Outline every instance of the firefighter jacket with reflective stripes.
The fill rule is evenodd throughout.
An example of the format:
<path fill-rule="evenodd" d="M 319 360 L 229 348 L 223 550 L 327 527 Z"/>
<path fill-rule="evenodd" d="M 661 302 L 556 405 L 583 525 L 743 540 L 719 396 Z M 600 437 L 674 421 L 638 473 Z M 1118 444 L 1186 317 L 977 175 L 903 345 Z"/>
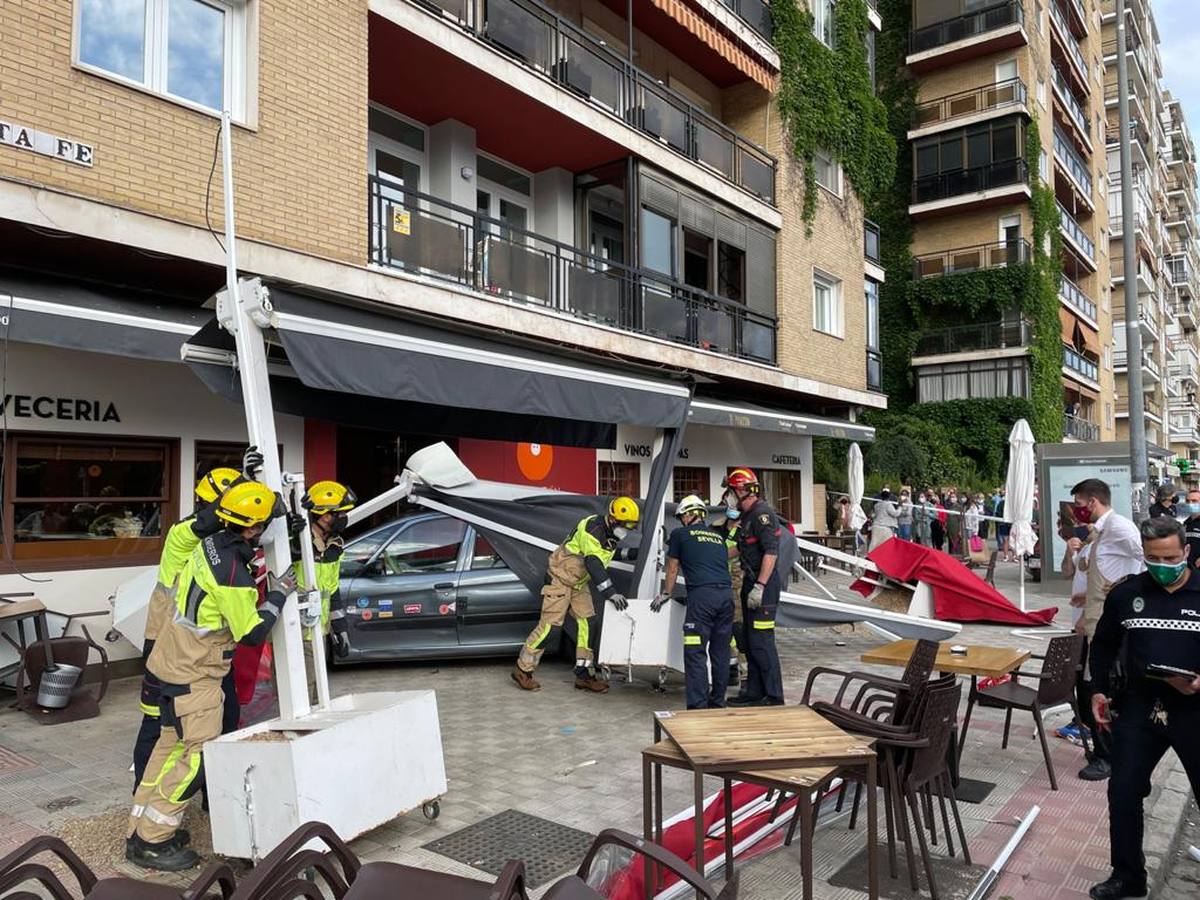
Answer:
<path fill-rule="evenodd" d="M 606 598 L 615 591 L 607 570 L 617 550 L 619 540 L 608 526 L 607 517 L 600 515 L 594 515 L 581 519 L 571 537 L 559 548 L 570 555 L 582 558 L 587 574 L 572 585 L 579 590 L 590 580 L 596 590 Z"/>
<path fill-rule="evenodd" d="M 231 530 L 223 530 L 202 540 L 189 557 L 180 575 L 176 595 L 176 614 L 161 632 L 147 663 L 150 672 L 165 683 L 184 685 L 206 678 L 222 678 L 229 669 L 233 651 L 238 642 L 256 646 L 265 640 L 276 619 L 285 599 L 279 592 L 271 592 L 261 608 L 257 607 L 258 593 L 252 569 L 255 548 Z"/>
<path fill-rule="evenodd" d="M 737 539 L 742 567 L 746 574 L 757 579 L 765 556 L 773 555 L 778 557 L 782 528 L 775 512 L 767 502 L 760 497 L 748 512 L 743 513 L 743 526 L 738 530 Z"/>
<path fill-rule="evenodd" d="M 175 588 L 178 577 L 195 548 L 203 538 L 220 530 L 221 522 L 216 518 L 211 505 L 202 508 L 195 514 L 180 521 L 170 528 L 165 539 L 157 576 L 158 583 L 153 591 L 148 608 L 144 637 L 147 642 L 155 641 L 166 623 L 172 617 L 175 604 Z"/>
<path fill-rule="evenodd" d="M 1200 571 L 1190 570 L 1188 582 L 1172 593 L 1159 586 L 1147 572 L 1130 576 L 1115 585 L 1107 596 L 1091 645 L 1090 667 L 1094 690 L 1111 697 L 1114 689 L 1113 666 L 1120 655 L 1124 668 L 1125 691 L 1144 696 L 1157 697 L 1173 705 L 1200 704 L 1200 695 L 1185 696 L 1161 678 L 1150 677 L 1147 667 L 1166 666 L 1191 672 L 1200 672 Z"/>
<path fill-rule="evenodd" d="M 327 634 L 331 630 L 342 632 L 348 629 L 339 588 L 340 570 L 340 561 L 344 548 L 341 538 L 334 537 L 327 540 L 319 534 L 316 528 L 311 529 L 314 555 L 316 586 L 321 598 L 321 634 Z M 307 588 L 303 566 L 298 563 L 296 569 L 298 589 L 304 592 Z M 312 640 L 312 629 L 306 629 L 305 639 Z"/>

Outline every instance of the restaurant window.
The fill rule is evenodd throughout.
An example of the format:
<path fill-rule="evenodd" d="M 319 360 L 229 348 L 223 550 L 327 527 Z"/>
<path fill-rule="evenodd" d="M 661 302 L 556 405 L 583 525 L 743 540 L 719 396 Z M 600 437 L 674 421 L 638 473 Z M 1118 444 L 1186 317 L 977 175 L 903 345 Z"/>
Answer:
<path fill-rule="evenodd" d="M 673 471 L 673 500 L 677 503 L 687 496 L 694 494 L 706 500 L 710 487 L 710 475 L 708 467 L 696 467 L 676 466 Z"/>
<path fill-rule="evenodd" d="M 758 472 L 762 488 L 762 494 L 775 510 L 782 522 L 800 523 L 803 513 L 803 483 L 800 471 L 787 469 L 763 469 Z"/>
<path fill-rule="evenodd" d="M 618 462 L 600 461 L 597 465 L 597 494 L 601 496 L 628 496 L 636 498 L 640 496 L 640 464 L 628 462 Z"/>
<path fill-rule="evenodd" d="M 178 494 L 174 477 L 176 452 L 173 444 L 163 441 L 57 439 L 44 437 L 13 437 L 5 453 L 4 494 L 5 550 L 16 563 L 50 564 L 55 567 L 146 564 L 156 562 L 165 528 L 174 522 L 178 509 Z"/>

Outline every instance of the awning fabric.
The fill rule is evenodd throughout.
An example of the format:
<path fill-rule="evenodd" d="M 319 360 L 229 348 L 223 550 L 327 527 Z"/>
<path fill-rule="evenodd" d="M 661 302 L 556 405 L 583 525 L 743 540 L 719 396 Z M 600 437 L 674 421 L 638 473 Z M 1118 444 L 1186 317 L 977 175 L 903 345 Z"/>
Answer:
<path fill-rule="evenodd" d="M 272 287 L 276 332 L 295 379 L 280 374 L 272 378 L 273 399 L 280 411 L 375 427 L 403 426 L 416 431 L 507 440 L 536 440 L 573 446 L 613 446 L 616 423 L 678 429 L 685 423 L 691 390 L 685 382 L 634 376 L 625 371 L 499 343 Z M 203 380 L 216 391 L 236 399 L 241 392 L 232 369 L 207 363 L 191 363 Z M 231 341 L 213 323 L 188 342 L 190 346 L 228 349 Z"/>
<path fill-rule="evenodd" d="M 791 412 L 732 401 L 705 398 L 698 396 L 693 399 L 689 413 L 689 424 L 707 425 L 740 429 L 749 429 L 803 435 L 832 437 L 840 439 L 874 441 L 875 428 L 847 421 Z"/>
<path fill-rule="evenodd" d="M 1061 330 L 1061 336 L 1064 343 L 1073 347 L 1076 345 L 1075 337 L 1075 333 L 1077 325 L 1077 321 L 1073 314 L 1065 308 L 1060 305 L 1058 310 L 1059 314 Z"/>
<path fill-rule="evenodd" d="M 7 326 L 0 318 L 0 331 L 6 328 L 8 340 L 137 358 L 179 362 L 181 344 L 195 332 L 211 314 L 203 309 L 152 302 L 106 289 L 92 289 L 73 282 L 0 272 L 0 313 L 7 318 Z"/>
<path fill-rule="evenodd" d="M 650 0 L 655 6 L 716 52 L 727 62 L 769 91 L 775 90 L 776 75 L 744 50 L 739 43 L 729 38 L 709 20 L 680 0 Z"/>

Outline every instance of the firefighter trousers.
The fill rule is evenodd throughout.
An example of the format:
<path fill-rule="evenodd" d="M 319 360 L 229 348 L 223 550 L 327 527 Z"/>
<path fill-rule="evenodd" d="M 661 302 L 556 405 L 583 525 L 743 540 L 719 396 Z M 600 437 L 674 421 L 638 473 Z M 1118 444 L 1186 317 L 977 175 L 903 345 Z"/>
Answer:
<path fill-rule="evenodd" d="M 222 682 L 215 679 L 205 679 L 186 686 L 163 684 L 160 701 L 162 732 L 152 752 L 144 775 L 135 792 L 128 830 L 128 836 L 136 835 L 148 843 L 158 844 L 171 838 L 181 825 L 184 811 L 192 796 L 203 787 L 204 779 L 202 750 L 204 744 L 221 734 L 223 704 Z"/>
<path fill-rule="evenodd" d="M 742 630 L 748 663 L 748 674 L 743 696 L 751 700 L 767 700 L 773 703 L 783 704 L 783 690 L 781 668 L 775 642 L 775 617 L 780 595 L 780 581 L 777 573 L 773 573 L 764 587 L 764 594 L 761 606 L 751 611 L 747 604 L 748 595 L 755 583 L 755 579 L 748 577 L 744 580 L 740 598 L 743 620 Z"/>
<path fill-rule="evenodd" d="M 730 601 L 730 587 L 725 585 L 702 585 L 694 587 L 689 585 L 687 592 L 687 605 L 683 631 L 686 705 L 688 709 L 724 708 L 729 676 L 728 648 L 733 629 L 733 610 Z"/>
<path fill-rule="evenodd" d="M 562 626 L 568 613 L 575 621 L 577 630 L 576 639 L 576 660 L 592 661 L 593 653 L 591 645 L 591 625 L 595 615 L 593 602 L 588 586 L 577 587 L 563 582 L 551 574 L 549 583 L 542 588 L 541 594 L 542 606 L 539 621 L 527 638 L 520 652 L 517 666 L 523 671 L 530 673 L 536 669 L 545 650 L 547 640 L 554 627 Z"/>
<path fill-rule="evenodd" d="M 134 792 L 143 778 L 152 752 L 161 735 L 160 702 L 161 681 L 147 670 L 143 677 L 140 704 L 143 716 L 135 742 L 133 757 L 134 771 Z M 223 700 L 221 733 L 225 734 L 236 730 L 239 724 L 241 712 L 233 676 L 232 669 L 221 682 Z M 149 641 L 143 657 L 147 658 L 154 643 Z"/>

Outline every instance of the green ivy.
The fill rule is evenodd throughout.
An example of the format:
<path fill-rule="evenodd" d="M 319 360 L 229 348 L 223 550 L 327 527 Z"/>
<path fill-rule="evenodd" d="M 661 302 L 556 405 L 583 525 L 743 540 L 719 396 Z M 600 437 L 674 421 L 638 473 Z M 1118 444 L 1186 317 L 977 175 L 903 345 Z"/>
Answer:
<path fill-rule="evenodd" d="M 802 165 L 804 174 L 803 219 L 810 237 L 816 209 L 817 187 L 813 162 L 816 150 L 825 150 L 841 163 L 847 179 L 864 203 L 869 204 L 889 187 L 895 176 L 896 142 L 889 127 L 888 111 L 871 86 L 865 43 L 870 26 L 866 0 L 843 0 L 835 5 L 835 49 L 828 48 L 813 33 L 813 15 L 794 0 L 781 0 L 770 5 L 774 26 L 773 41 L 780 57 L 781 74 L 777 99 L 796 160 Z"/>

